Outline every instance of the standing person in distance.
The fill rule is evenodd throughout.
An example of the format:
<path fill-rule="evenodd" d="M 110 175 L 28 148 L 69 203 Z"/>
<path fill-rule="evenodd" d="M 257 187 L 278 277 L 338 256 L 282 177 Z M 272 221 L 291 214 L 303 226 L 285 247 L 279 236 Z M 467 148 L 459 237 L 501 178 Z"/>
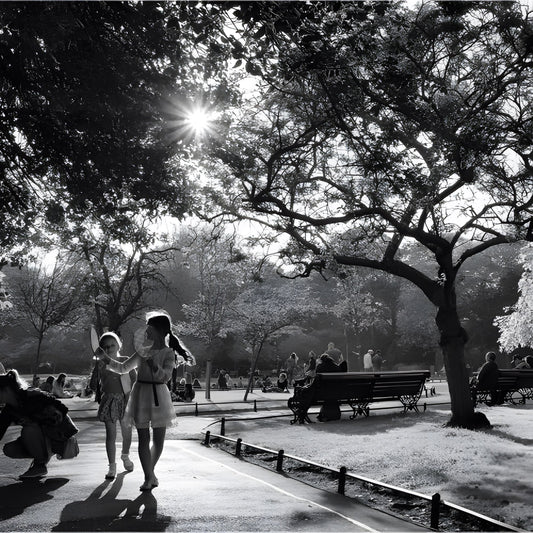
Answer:
<path fill-rule="evenodd" d="M 372 358 L 374 354 L 374 350 L 370 349 L 364 354 L 363 359 L 363 366 L 364 372 L 373 372 L 373 367 Z"/>
<path fill-rule="evenodd" d="M 380 350 L 376 350 L 373 356 L 372 357 L 372 361 L 373 371 L 376 372 L 381 372 L 384 361 L 382 357 L 381 352 Z"/>
<path fill-rule="evenodd" d="M 169 389 L 166 384 L 171 377 L 175 362 L 175 350 L 186 360 L 190 357 L 189 353 L 181 344 L 179 340 L 172 332 L 172 324 L 169 314 L 165 311 L 147 313 L 146 339 L 147 343 L 145 353 L 136 352 L 126 361 L 122 363 L 114 361 L 105 354 L 101 357 L 111 370 L 120 373 L 126 373 L 137 367 L 137 380 L 133 386 L 126 410 L 126 415 L 131 416 L 137 429 L 139 458 L 144 472 L 144 482 L 140 487 L 140 491 L 148 491 L 160 485 L 154 471 L 163 450 L 167 427 L 171 427 L 176 417 Z M 151 442 L 150 427 L 152 431 L 152 445 Z"/>
<path fill-rule="evenodd" d="M 298 361 L 298 356 L 293 351 L 287 359 L 285 364 L 286 368 L 286 372 L 289 386 L 293 386 L 295 372 Z"/>
<path fill-rule="evenodd" d="M 121 457 L 125 470 L 129 472 L 133 471 L 134 465 L 129 457 L 129 453 L 132 440 L 132 420 L 125 415 L 126 407 L 133 382 L 137 379 L 135 370 L 130 371 L 129 374 L 119 374 L 110 370 L 103 361 L 99 360 L 93 371 L 90 386 L 91 390 L 97 390 L 98 381 L 102 393 L 97 416 L 99 420 L 105 423 L 106 433 L 106 450 L 109 466 L 105 479 L 114 479 L 116 475 L 116 451 L 117 421 L 120 425 L 122 438 L 122 446 Z M 113 360 L 120 362 L 128 359 L 119 353 L 122 346 L 120 338 L 114 332 L 106 332 L 99 338 L 99 349 Z"/>

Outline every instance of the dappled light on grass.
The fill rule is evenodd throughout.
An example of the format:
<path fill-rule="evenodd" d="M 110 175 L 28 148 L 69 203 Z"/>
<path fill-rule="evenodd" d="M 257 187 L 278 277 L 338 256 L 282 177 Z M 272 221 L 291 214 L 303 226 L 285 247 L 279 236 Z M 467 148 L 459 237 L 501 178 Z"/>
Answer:
<path fill-rule="evenodd" d="M 528 530 L 533 530 L 533 465 L 533 403 L 525 406 L 513 406 L 483 407 L 478 410 L 485 413 L 493 425 L 493 429 L 480 431 L 444 427 L 450 415 L 449 411 L 432 408 L 424 413 L 392 414 L 372 413 L 369 418 L 349 420 L 345 414 L 340 421 L 291 426 L 286 419 L 273 419 L 254 422 L 232 422 L 226 426 L 227 435 L 274 450 L 283 449 L 286 454 L 298 456 L 337 469 L 343 465 L 352 473 L 431 495 L 439 491 L 443 499 Z"/>

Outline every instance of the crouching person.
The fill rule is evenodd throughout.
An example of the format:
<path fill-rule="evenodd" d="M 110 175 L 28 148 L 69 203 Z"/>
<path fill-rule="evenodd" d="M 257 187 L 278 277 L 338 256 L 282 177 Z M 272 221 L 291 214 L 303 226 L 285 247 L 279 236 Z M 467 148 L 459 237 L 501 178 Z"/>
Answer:
<path fill-rule="evenodd" d="M 4 454 L 15 459 L 32 458 L 32 463 L 27 471 L 19 477 L 20 479 L 39 478 L 47 475 L 47 465 L 53 454 L 57 454 L 58 458 L 71 458 L 77 455 L 78 451 L 77 441 L 74 436 L 78 431 L 68 414 L 68 408 L 50 394 L 38 389 L 25 389 L 16 370 L 11 370 L 6 374 L 0 375 L 0 403 L 3 407 L 0 413 L 0 441 L 4 436 L 8 427 L 13 424 L 22 426 L 21 434 L 16 440 L 6 443 L 3 448 Z"/>

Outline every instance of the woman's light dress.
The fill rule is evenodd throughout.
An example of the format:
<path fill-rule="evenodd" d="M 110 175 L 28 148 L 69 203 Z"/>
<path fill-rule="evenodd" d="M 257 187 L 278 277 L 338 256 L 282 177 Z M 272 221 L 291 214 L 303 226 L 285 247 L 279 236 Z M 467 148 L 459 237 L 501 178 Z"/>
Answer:
<path fill-rule="evenodd" d="M 137 381 L 134 383 L 126 409 L 126 417 L 131 417 L 135 425 L 138 429 L 153 427 L 171 427 L 176 418 L 175 410 L 172 404 L 171 395 L 166 383 L 171 377 L 175 362 L 174 351 L 168 347 L 157 350 L 151 349 L 147 354 L 147 358 L 151 358 L 154 364 L 151 369 L 145 358 L 136 353 L 123 363 L 111 360 L 108 364 L 109 369 L 122 374 L 137 367 Z M 156 405 L 155 396 L 157 396 L 158 405 Z"/>

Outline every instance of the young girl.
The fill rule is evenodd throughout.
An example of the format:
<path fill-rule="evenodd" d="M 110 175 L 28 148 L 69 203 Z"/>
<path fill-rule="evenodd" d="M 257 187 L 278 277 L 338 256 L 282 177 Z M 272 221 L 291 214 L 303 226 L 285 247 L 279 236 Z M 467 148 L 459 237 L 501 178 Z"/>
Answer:
<path fill-rule="evenodd" d="M 38 389 L 25 389 L 16 370 L 11 370 L 6 374 L 0 376 L 0 403 L 3 407 L 0 413 L 0 440 L 4 436 L 7 429 L 11 424 L 22 425 L 21 434 L 16 440 L 6 443 L 3 448 L 5 455 L 14 459 L 31 458 L 32 462 L 28 470 L 18 478 L 22 479 L 39 478 L 48 475 L 47 464 L 53 454 L 63 455 L 68 439 L 79 431 L 68 415 L 68 408 L 50 394 Z"/>
<path fill-rule="evenodd" d="M 139 457 L 144 473 L 144 482 L 140 487 L 140 491 L 148 491 L 160 484 L 155 474 L 155 468 L 163 450 L 166 432 L 166 428 L 171 426 L 176 415 L 172 404 L 170 392 L 166 384 L 171 377 L 175 362 L 174 349 L 185 359 L 189 359 L 189 353 L 180 343 L 179 339 L 171 332 L 172 323 L 169 314 L 162 311 L 147 313 L 146 344 L 141 353 L 137 352 L 126 361 L 121 363 L 112 360 L 105 353 L 101 360 L 114 372 L 125 373 L 136 367 L 138 372 L 137 380 L 134 384 L 126 410 L 127 415 L 132 417 L 138 432 Z M 150 426 L 152 427 L 153 439 L 150 448 Z"/>
<path fill-rule="evenodd" d="M 116 450 L 117 420 L 120 424 L 122 439 L 122 448 L 121 457 L 125 470 L 131 472 L 135 467 L 129 456 L 129 452 L 132 439 L 132 420 L 125 416 L 125 411 L 131 389 L 131 385 L 136 377 L 135 369 L 128 374 L 121 375 L 108 369 L 103 361 L 99 361 L 96 366 L 91 377 L 90 389 L 95 390 L 99 382 L 102 393 L 97 416 L 99 420 L 105 423 L 106 433 L 106 449 L 109 465 L 105 479 L 114 479 L 116 475 Z M 125 361 L 127 358 L 120 355 L 119 351 L 122 346 L 120 338 L 114 332 L 106 332 L 99 338 L 99 348 L 111 359 L 117 361 Z"/>

